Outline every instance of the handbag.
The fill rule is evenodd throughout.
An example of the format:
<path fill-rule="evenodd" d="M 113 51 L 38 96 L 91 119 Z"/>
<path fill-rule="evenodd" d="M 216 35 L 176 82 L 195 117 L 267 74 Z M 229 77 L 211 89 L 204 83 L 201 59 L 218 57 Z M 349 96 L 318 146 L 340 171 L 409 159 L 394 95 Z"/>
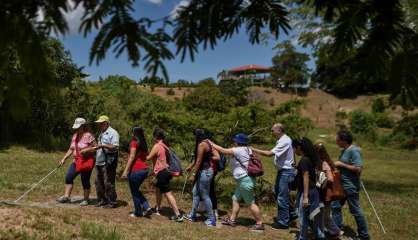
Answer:
<path fill-rule="evenodd" d="M 327 186 L 325 189 L 325 201 L 329 201 L 340 200 L 345 198 L 345 193 L 341 183 L 341 176 L 340 172 L 336 171 L 333 171 L 333 178 L 334 178 L 333 182 L 328 182 Z"/>
<path fill-rule="evenodd" d="M 240 164 L 243 168 L 247 170 L 247 172 L 248 176 L 253 177 L 258 177 L 263 175 L 264 173 L 263 167 L 260 158 L 256 153 L 252 152 L 250 153 L 249 149 L 247 147 L 247 151 L 249 155 L 249 162 L 247 168 L 245 168 L 245 167 L 239 159 L 235 157 L 235 158 Z"/>
<path fill-rule="evenodd" d="M 89 156 L 84 156 L 81 154 L 80 153 L 78 145 L 78 141 L 76 137 L 75 144 L 75 160 L 76 172 L 79 173 L 85 172 L 89 172 L 93 170 L 95 161 L 94 160 L 94 155 L 92 154 L 87 155 Z"/>

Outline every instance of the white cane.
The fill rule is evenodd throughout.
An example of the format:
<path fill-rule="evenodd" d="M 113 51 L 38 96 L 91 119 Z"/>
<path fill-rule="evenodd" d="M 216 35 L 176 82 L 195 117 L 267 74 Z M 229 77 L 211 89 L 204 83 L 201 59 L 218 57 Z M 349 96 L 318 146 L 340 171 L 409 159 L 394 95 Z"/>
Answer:
<path fill-rule="evenodd" d="M 61 165 L 59 165 L 59 166 L 55 168 L 45 176 L 39 181 L 37 183 L 33 184 L 31 188 L 25 192 L 25 193 L 15 200 L 14 199 L 13 203 L 17 203 L 22 199 L 29 193 L 34 189 L 46 179 L 52 174 L 59 169 Z"/>
<path fill-rule="evenodd" d="M 371 206 L 378 221 L 384 234 L 386 234 L 386 231 L 380 219 L 379 215 L 378 215 L 373 203 L 370 198 L 362 181 L 361 184 L 361 185 Z"/>
<path fill-rule="evenodd" d="M 183 196 L 185 189 L 188 179 L 189 175 L 189 172 L 186 172 L 186 176 L 184 184 L 182 190 L 181 195 L 181 199 L 183 199 Z"/>

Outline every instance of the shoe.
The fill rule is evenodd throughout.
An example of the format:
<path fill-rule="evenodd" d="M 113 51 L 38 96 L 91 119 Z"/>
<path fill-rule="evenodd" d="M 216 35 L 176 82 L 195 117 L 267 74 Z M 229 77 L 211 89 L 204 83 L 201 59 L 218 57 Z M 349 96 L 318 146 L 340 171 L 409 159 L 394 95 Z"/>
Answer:
<path fill-rule="evenodd" d="M 57 199 L 55 200 L 59 203 L 69 203 L 70 202 L 70 198 L 68 197 L 62 196 Z"/>
<path fill-rule="evenodd" d="M 88 206 L 89 204 L 89 200 L 84 200 L 78 205 L 83 206 Z"/>
<path fill-rule="evenodd" d="M 129 214 L 130 217 L 134 218 L 138 218 L 141 216 L 139 216 L 132 212 L 132 213 Z"/>
<path fill-rule="evenodd" d="M 107 203 L 103 201 L 99 201 L 99 202 L 95 204 L 95 207 L 102 207 L 108 204 L 109 203 Z"/>
<path fill-rule="evenodd" d="M 177 216 L 175 215 L 174 215 L 170 217 L 170 220 L 177 222 L 183 222 L 184 220 L 184 218 L 182 214 L 181 214 Z"/>
<path fill-rule="evenodd" d="M 103 206 L 103 208 L 108 209 L 110 209 L 117 208 L 117 204 L 107 204 Z"/>
<path fill-rule="evenodd" d="M 196 220 L 196 216 L 194 216 L 191 214 L 186 214 L 188 215 L 184 215 L 184 218 L 189 221 L 192 222 L 196 222 L 197 218 Z"/>
<path fill-rule="evenodd" d="M 161 215 L 158 208 L 153 208 L 155 209 L 152 209 L 154 214 L 158 216 L 160 216 Z"/>
<path fill-rule="evenodd" d="M 256 232 L 261 232 L 265 230 L 264 225 L 265 224 L 255 224 L 249 227 L 250 232 L 251 231 Z"/>
<path fill-rule="evenodd" d="M 147 209 L 143 212 L 143 216 L 146 217 L 150 216 L 151 214 L 152 216 L 152 210 L 153 209 L 149 208 Z"/>
<path fill-rule="evenodd" d="M 276 222 L 271 225 L 272 229 L 276 230 L 280 230 L 289 229 L 289 227 L 287 226 L 285 226 Z"/>
<path fill-rule="evenodd" d="M 216 227 L 216 218 L 212 218 L 214 219 L 207 219 L 205 222 L 205 223 L 207 227 Z"/>
<path fill-rule="evenodd" d="M 233 227 L 237 226 L 236 225 L 236 221 L 234 220 L 232 220 L 228 217 L 224 217 L 226 218 L 223 218 L 221 222 L 223 225 L 227 225 Z"/>

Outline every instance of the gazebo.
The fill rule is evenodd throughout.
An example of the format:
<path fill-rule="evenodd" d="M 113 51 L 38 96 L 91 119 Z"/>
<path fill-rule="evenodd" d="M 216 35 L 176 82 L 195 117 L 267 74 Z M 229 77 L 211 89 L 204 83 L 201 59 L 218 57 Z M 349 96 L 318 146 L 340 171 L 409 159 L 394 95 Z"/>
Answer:
<path fill-rule="evenodd" d="M 270 77 L 271 69 L 270 67 L 267 67 L 259 65 L 253 64 L 249 64 L 251 65 L 246 65 L 230 69 L 231 70 L 224 70 L 218 74 L 218 77 L 219 81 L 238 80 L 243 79 L 247 79 L 254 85 L 261 84 L 266 78 Z"/>

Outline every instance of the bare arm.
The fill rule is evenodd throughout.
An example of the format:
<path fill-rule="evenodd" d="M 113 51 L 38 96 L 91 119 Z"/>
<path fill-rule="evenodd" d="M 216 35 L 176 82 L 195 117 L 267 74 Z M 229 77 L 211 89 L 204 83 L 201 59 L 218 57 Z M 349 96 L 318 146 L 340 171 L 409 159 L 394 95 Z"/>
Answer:
<path fill-rule="evenodd" d="M 157 158 L 158 156 L 158 146 L 155 144 L 152 149 L 151 151 L 146 158 L 146 160 L 153 160 Z"/>
<path fill-rule="evenodd" d="M 84 155 L 90 153 L 94 153 L 97 149 L 97 145 L 96 141 L 92 141 L 91 146 L 84 148 L 80 150 L 80 154 Z"/>
<path fill-rule="evenodd" d="M 130 151 L 127 164 L 126 165 L 123 175 L 126 176 L 129 171 L 131 168 L 134 161 L 134 157 L 135 159 L 137 149 L 135 147 L 131 147 L 133 148 L 130 148 Z"/>
<path fill-rule="evenodd" d="M 214 149 L 212 149 L 212 160 L 215 161 L 219 161 L 220 159 L 220 155 L 218 151 Z"/>
<path fill-rule="evenodd" d="M 362 170 L 362 168 L 357 166 L 352 165 L 344 163 L 341 161 L 336 161 L 335 164 L 336 167 L 340 168 L 344 168 L 355 173 L 360 175 Z"/>
<path fill-rule="evenodd" d="M 98 146 L 104 148 L 105 148 L 112 151 L 118 150 L 119 146 L 110 144 L 102 144 Z"/>
<path fill-rule="evenodd" d="M 252 147 L 251 148 L 252 150 L 257 153 L 261 155 L 270 157 L 274 155 L 274 153 L 272 151 L 268 150 L 263 150 Z"/>
<path fill-rule="evenodd" d="M 202 163 L 204 154 L 207 149 L 208 146 L 205 144 L 204 146 L 203 143 L 200 143 L 198 147 L 197 155 L 195 163 L 191 171 L 195 174 L 199 169 L 201 164 Z"/>
<path fill-rule="evenodd" d="M 226 149 L 228 148 L 224 148 L 212 142 L 211 143 L 213 148 L 219 152 L 227 155 L 233 155 L 233 151 L 232 148 Z"/>
<path fill-rule="evenodd" d="M 74 150 L 70 147 L 67 151 L 63 158 L 59 161 L 59 165 L 63 165 L 65 163 L 66 159 L 72 155 L 73 151 Z"/>

